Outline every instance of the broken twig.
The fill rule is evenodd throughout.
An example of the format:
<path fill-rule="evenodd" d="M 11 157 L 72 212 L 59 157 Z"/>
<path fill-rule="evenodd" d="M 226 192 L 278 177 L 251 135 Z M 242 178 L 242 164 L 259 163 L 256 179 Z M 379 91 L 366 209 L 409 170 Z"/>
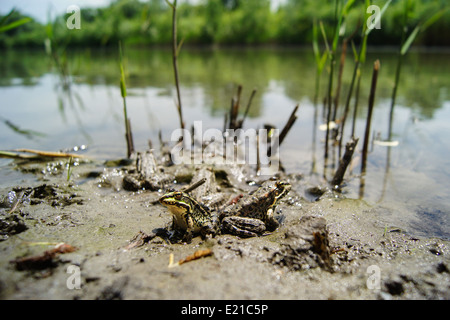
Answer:
<path fill-rule="evenodd" d="M 36 159 L 41 157 L 44 158 L 84 158 L 86 156 L 69 153 L 59 152 L 45 151 L 29 149 L 22 148 L 20 149 L 16 149 L 9 151 L 0 151 L 0 157 L 8 158 L 29 159 Z M 21 154 L 23 153 L 30 153 L 35 155 Z"/>
<path fill-rule="evenodd" d="M 27 270 L 41 270 L 49 268 L 55 267 L 57 263 L 54 259 L 58 254 L 70 253 L 77 250 L 77 248 L 67 244 L 63 243 L 58 243 L 53 249 L 45 251 L 43 254 L 34 256 L 21 258 L 11 261 L 11 263 L 15 264 L 16 269 L 20 271 Z"/>
<path fill-rule="evenodd" d="M 294 109 L 289 118 L 288 121 L 282 130 L 279 136 L 278 144 L 277 148 L 281 145 L 285 138 L 287 134 L 297 119 L 296 113 L 299 107 L 299 105 L 297 104 Z M 269 146 L 268 150 L 267 151 L 267 155 L 269 158 L 272 154 L 272 146 Z M 276 148 L 274 152 L 278 151 L 276 150 Z"/>
<path fill-rule="evenodd" d="M 343 157 L 340 161 L 339 167 L 338 168 L 331 182 L 332 186 L 338 186 L 342 183 L 346 170 L 348 166 L 351 161 L 354 151 L 359 139 L 357 138 L 358 139 L 353 139 L 349 142 L 346 145 L 345 152 Z"/>
<path fill-rule="evenodd" d="M 187 193 L 188 193 L 192 191 L 200 186 L 205 183 L 207 179 L 205 178 L 203 178 L 189 186 L 188 186 L 180 191 Z"/>
<path fill-rule="evenodd" d="M 175 263 L 173 262 L 174 258 L 173 254 L 170 254 L 169 259 L 169 263 L 168 267 L 170 268 L 175 267 L 188 262 L 192 261 L 197 260 L 203 257 L 211 256 L 213 253 L 211 249 L 204 249 L 202 250 L 197 250 L 194 254 L 190 255 L 183 259 L 182 259 Z"/>

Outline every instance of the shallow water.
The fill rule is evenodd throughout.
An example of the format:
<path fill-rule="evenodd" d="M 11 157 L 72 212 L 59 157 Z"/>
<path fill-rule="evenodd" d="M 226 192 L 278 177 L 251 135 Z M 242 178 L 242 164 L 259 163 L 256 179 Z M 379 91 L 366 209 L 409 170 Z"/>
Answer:
<path fill-rule="evenodd" d="M 395 148 L 371 144 L 366 174 L 363 178 L 360 173 L 362 145 L 373 62 L 379 58 L 381 63 L 372 122 L 372 136 L 380 134 L 382 139 L 387 137 L 390 101 L 397 58 L 393 52 L 377 51 L 369 54 L 363 68 L 355 136 L 360 138 L 343 192 L 346 197 L 361 199 L 381 208 L 383 222 L 418 235 L 450 239 L 450 200 L 446 191 L 450 189 L 450 144 L 447 139 L 450 135 L 450 92 L 450 53 L 413 51 L 406 57 L 403 67 L 394 118 L 393 138 L 400 143 Z M 243 129 L 261 128 L 266 122 L 282 129 L 296 103 L 300 105 L 297 115 L 298 119 L 281 146 L 280 157 L 287 173 L 301 173 L 311 184 L 323 182 L 323 176 L 330 180 L 338 162 L 338 151 L 334 148 L 330 149 L 330 157 L 324 166 L 324 132 L 318 128 L 323 123 L 324 115 L 322 103 L 317 106 L 313 104 L 315 77 L 314 60 L 310 49 L 194 49 L 182 48 L 179 64 L 182 102 L 185 122 L 189 128 L 194 121 L 202 121 L 203 130 L 210 128 L 223 129 L 223 120 L 239 84 L 243 84 L 242 105 L 246 105 L 253 88 L 258 90 Z M 42 51 L 4 51 L 0 63 L 0 91 L 2 110 L 0 121 L 1 150 L 24 148 L 47 150 L 71 150 L 76 146 L 87 146 L 82 153 L 98 159 L 113 159 L 127 156 L 124 136 L 123 107 L 119 84 L 118 53 L 114 50 L 86 50 L 69 52 L 70 86 L 65 88 L 50 59 Z M 158 148 L 158 131 L 166 141 L 179 124 L 174 101 L 175 97 L 170 51 L 165 49 L 129 49 L 125 50 L 128 94 L 127 103 L 136 149 L 143 150 L 147 148 L 149 139 Z M 0 159 L 0 183 L 2 187 L 18 185 L 35 177 L 12 170 L 11 160 Z M 353 61 L 349 54 L 345 65 L 339 115 L 342 111 L 353 70 Z M 327 84 L 326 70 L 321 80 L 320 96 L 324 95 Z M 352 117 L 348 117 L 344 142 L 349 139 Z"/>

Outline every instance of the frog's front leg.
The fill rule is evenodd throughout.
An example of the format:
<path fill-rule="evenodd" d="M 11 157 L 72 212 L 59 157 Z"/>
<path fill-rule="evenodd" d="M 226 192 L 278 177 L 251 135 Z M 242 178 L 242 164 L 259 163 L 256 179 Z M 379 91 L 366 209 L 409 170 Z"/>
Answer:
<path fill-rule="evenodd" d="M 217 222 L 215 225 L 212 221 L 211 223 L 206 223 L 202 228 L 200 232 L 202 239 L 209 239 L 213 237 L 217 234 Z"/>
<path fill-rule="evenodd" d="M 272 231 L 276 230 L 279 226 L 279 222 L 273 217 L 274 207 L 267 209 L 266 220 L 266 226 L 269 231 Z"/>
<path fill-rule="evenodd" d="M 184 242 L 189 243 L 192 241 L 193 235 L 194 223 L 192 218 L 189 214 L 185 214 L 183 218 L 185 219 L 185 222 L 187 227 L 182 239 Z"/>
<path fill-rule="evenodd" d="M 253 218 L 234 216 L 225 217 L 222 221 L 222 231 L 225 233 L 230 233 L 238 236 L 245 237 L 253 237 L 261 235 L 266 229 L 265 223 L 259 219 Z"/>

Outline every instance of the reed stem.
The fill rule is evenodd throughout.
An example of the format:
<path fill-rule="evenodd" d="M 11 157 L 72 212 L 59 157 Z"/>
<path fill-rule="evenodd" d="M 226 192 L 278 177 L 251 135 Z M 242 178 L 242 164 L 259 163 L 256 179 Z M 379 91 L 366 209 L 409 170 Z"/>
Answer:
<path fill-rule="evenodd" d="M 246 108 L 245 111 L 244 115 L 242 119 L 239 123 L 239 127 L 242 128 L 244 122 L 247 117 L 249 111 L 254 97 L 257 91 L 258 90 L 254 89 L 253 90 L 250 97 Z"/>
<path fill-rule="evenodd" d="M 389 115 L 389 120 L 388 137 L 388 141 L 391 141 L 392 135 L 393 120 L 394 114 L 394 110 L 396 99 L 397 92 L 400 76 L 402 63 L 403 59 L 403 56 L 400 52 L 398 55 L 397 67 L 396 68 L 395 80 L 392 94 L 390 110 Z M 403 34 L 402 39 L 405 38 Z"/>
<path fill-rule="evenodd" d="M 353 139 L 355 132 L 356 124 L 357 112 L 359 100 L 359 95 L 361 79 L 361 74 L 360 69 L 358 69 L 357 76 L 357 80 L 354 105 L 353 113 L 352 124 L 351 136 Z"/>
<path fill-rule="evenodd" d="M 359 139 L 356 139 L 352 138 L 352 140 L 346 144 L 345 152 L 341 160 L 338 168 L 331 182 L 332 187 L 333 186 L 339 186 L 342 182 L 347 168 L 350 163 L 355 149 Z"/>
<path fill-rule="evenodd" d="M 127 112 L 126 96 L 127 96 L 126 88 L 125 75 L 123 63 L 123 56 L 122 45 L 119 40 L 119 61 L 121 76 L 120 81 L 121 95 L 123 99 L 124 125 L 125 123 L 125 137 L 127 145 L 127 156 L 129 159 L 134 151 L 134 145 L 131 131 L 131 127 Z"/>
<path fill-rule="evenodd" d="M 297 119 L 296 113 L 299 107 L 299 105 L 297 104 L 291 114 L 286 124 L 280 133 L 277 147 L 279 148 L 284 140 L 287 134 Z M 272 149 L 270 145 L 267 151 L 267 156 L 270 157 L 272 156 Z M 275 152 L 277 151 L 275 148 Z"/>
<path fill-rule="evenodd" d="M 182 43 L 178 44 L 177 37 L 177 0 L 171 3 L 167 0 L 166 1 L 172 9 L 172 54 L 174 74 L 175 83 L 177 94 L 177 109 L 179 117 L 180 124 L 180 128 L 184 130 L 185 126 L 183 119 L 181 97 L 179 81 L 178 62 L 178 57 L 179 53 Z"/>
<path fill-rule="evenodd" d="M 377 82 L 378 73 L 380 66 L 379 60 L 376 60 L 374 63 L 372 79 L 370 94 L 369 96 L 368 111 L 366 124 L 364 140 L 362 156 L 362 161 L 361 172 L 365 174 L 366 167 L 366 163 L 368 150 L 370 130 L 371 124 L 372 113 L 374 104 L 375 94 Z"/>

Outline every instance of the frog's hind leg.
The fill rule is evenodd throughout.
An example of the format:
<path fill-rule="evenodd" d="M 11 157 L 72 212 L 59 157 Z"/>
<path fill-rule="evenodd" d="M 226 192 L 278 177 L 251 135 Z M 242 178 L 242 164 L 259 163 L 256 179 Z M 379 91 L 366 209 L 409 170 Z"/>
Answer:
<path fill-rule="evenodd" d="M 222 230 L 224 233 L 228 233 L 236 235 L 242 237 L 253 237 L 258 236 L 263 233 L 266 229 L 264 222 L 258 219 L 233 216 L 225 217 L 222 221 Z"/>

